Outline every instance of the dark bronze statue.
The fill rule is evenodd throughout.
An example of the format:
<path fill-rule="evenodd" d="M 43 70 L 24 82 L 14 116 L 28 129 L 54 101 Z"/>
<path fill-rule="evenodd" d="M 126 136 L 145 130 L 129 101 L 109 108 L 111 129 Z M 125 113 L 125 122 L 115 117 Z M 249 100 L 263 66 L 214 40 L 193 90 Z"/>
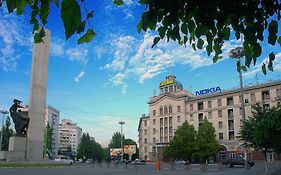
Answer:
<path fill-rule="evenodd" d="M 27 135 L 27 131 L 29 122 L 29 118 L 27 114 L 27 112 L 23 112 L 18 108 L 22 108 L 24 107 L 20 106 L 20 103 L 23 103 L 19 100 L 15 99 L 13 101 L 14 104 L 10 107 L 9 111 L 10 111 L 11 118 L 12 118 L 14 123 L 16 132 L 16 136 L 25 136 Z"/>

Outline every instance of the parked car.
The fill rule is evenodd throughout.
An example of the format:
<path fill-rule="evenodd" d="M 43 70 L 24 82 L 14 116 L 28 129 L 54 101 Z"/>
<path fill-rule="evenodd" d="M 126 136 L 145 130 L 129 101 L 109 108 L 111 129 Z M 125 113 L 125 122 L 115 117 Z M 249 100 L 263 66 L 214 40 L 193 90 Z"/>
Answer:
<path fill-rule="evenodd" d="M 230 159 L 227 159 L 222 162 L 223 164 L 229 167 L 234 167 L 236 165 L 240 165 L 245 166 L 245 159 L 243 157 L 239 156 L 235 156 Z M 253 161 L 249 160 L 248 161 L 248 165 L 251 167 L 253 167 L 255 164 Z"/>
<path fill-rule="evenodd" d="M 72 165 L 74 163 L 73 160 L 66 156 L 59 156 L 53 160 L 56 160 L 54 161 L 65 163 L 63 164 Z"/>
<path fill-rule="evenodd" d="M 183 165 L 187 165 L 187 162 L 183 160 L 175 160 L 175 164 Z"/>
<path fill-rule="evenodd" d="M 130 164 L 135 165 L 145 165 L 146 163 L 146 161 L 144 160 L 139 159 L 135 159 L 135 160 L 130 163 Z"/>

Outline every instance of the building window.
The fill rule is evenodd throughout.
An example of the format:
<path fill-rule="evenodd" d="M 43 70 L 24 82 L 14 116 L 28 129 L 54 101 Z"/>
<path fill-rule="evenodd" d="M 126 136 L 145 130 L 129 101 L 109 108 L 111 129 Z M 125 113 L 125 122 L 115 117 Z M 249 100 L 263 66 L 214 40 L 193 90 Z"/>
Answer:
<path fill-rule="evenodd" d="M 223 129 L 223 122 L 221 121 L 219 122 L 218 123 L 218 127 L 219 129 Z"/>
<path fill-rule="evenodd" d="M 153 128 L 153 134 L 156 134 L 156 128 Z"/>
<path fill-rule="evenodd" d="M 147 135 L 147 129 L 144 129 L 144 135 Z"/>
<path fill-rule="evenodd" d="M 220 117 L 221 119 L 222 115 L 222 110 L 218 110 L 218 117 Z"/>
<path fill-rule="evenodd" d="M 270 100 L 270 97 L 269 90 L 265 90 L 267 91 L 262 91 L 262 100 Z"/>
<path fill-rule="evenodd" d="M 191 121 L 195 120 L 193 118 L 193 114 L 190 114 L 190 121 Z"/>
<path fill-rule="evenodd" d="M 212 111 L 208 112 L 208 119 L 212 119 L 212 112 L 210 112 Z"/>
<path fill-rule="evenodd" d="M 255 102 L 256 100 L 255 93 L 252 93 L 250 94 L 251 102 Z"/>
<path fill-rule="evenodd" d="M 160 143 L 163 143 L 163 137 L 160 137 Z"/>
<path fill-rule="evenodd" d="M 173 90 L 173 86 L 169 86 L 169 92 L 172 92 Z"/>
<path fill-rule="evenodd" d="M 147 121 L 145 119 L 144 125 L 147 126 Z"/>
<path fill-rule="evenodd" d="M 208 108 L 212 108 L 212 101 L 208 101 Z"/>
<path fill-rule="evenodd" d="M 156 125 L 156 119 L 153 119 L 153 125 Z"/>
<path fill-rule="evenodd" d="M 233 105 L 234 104 L 233 97 L 227 97 L 227 106 Z"/>
<path fill-rule="evenodd" d="M 281 97 L 281 89 L 276 89 L 276 97 Z"/>
<path fill-rule="evenodd" d="M 168 124 L 168 118 L 166 118 L 168 117 L 164 118 L 164 125 L 167 126 Z"/>
<path fill-rule="evenodd" d="M 169 117 L 169 126 L 172 126 L 172 117 Z"/>
<path fill-rule="evenodd" d="M 147 153 L 147 147 L 144 147 L 144 153 Z"/>
<path fill-rule="evenodd" d="M 190 111 L 193 111 L 193 104 L 190 104 Z"/>
<path fill-rule="evenodd" d="M 199 127 L 203 122 L 203 113 L 199 113 L 198 116 Z"/>
<path fill-rule="evenodd" d="M 233 115 L 233 109 L 229 109 L 227 110 L 228 114 L 228 119 L 230 120 L 231 119 L 232 120 L 234 116 Z"/>
<path fill-rule="evenodd" d="M 163 118 L 160 118 L 160 126 L 163 127 Z"/>
<path fill-rule="evenodd" d="M 203 102 L 199 102 L 198 105 L 198 110 L 203 110 Z"/>
<path fill-rule="evenodd" d="M 147 139 L 145 137 L 144 141 L 145 145 L 147 143 Z"/>
<path fill-rule="evenodd" d="M 180 106 L 177 106 L 177 112 L 181 112 L 181 110 Z"/>
<path fill-rule="evenodd" d="M 177 122 L 181 122 L 181 117 L 179 116 L 177 116 Z"/>
<path fill-rule="evenodd" d="M 168 109 L 166 105 L 164 108 L 164 114 L 167 114 L 168 113 Z"/>
<path fill-rule="evenodd" d="M 156 143 L 156 138 L 153 138 L 153 143 Z"/>
<path fill-rule="evenodd" d="M 163 115 L 163 107 L 160 107 L 160 115 Z"/>
<path fill-rule="evenodd" d="M 271 109 L 270 108 L 270 104 L 263 104 L 263 108 L 267 110 Z"/>
<path fill-rule="evenodd" d="M 223 140 L 223 133 L 219 133 L 219 140 Z"/>
<path fill-rule="evenodd" d="M 172 112 L 172 106 L 169 106 L 169 114 L 173 113 Z"/>
<path fill-rule="evenodd" d="M 229 132 L 229 140 L 231 140 L 235 139 L 234 135 L 234 131 L 230 131 L 232 132 Z"/>
<path fill-rule="evenodd" d="M 157 115 L 156 114 L 156 111 L 154 109 L 153 111 L 153 116 Z"/>
<path fill-rule="evenodd" d="M 218 99 L 217 102 L 217 106 L 221 106 L 222 104 L 221 99 Z"/>

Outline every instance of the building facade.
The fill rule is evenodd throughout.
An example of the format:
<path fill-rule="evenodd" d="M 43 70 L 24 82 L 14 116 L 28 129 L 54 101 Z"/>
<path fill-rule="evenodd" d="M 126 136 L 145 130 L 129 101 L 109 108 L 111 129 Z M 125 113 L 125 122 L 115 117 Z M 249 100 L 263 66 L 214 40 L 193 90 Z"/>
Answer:
<path fill-rule="evenodd" d="M 60 115 L 60 111 L 57 109 L 49 105 L 46 107 L 45 118 L 45 127 L 47 127 L 47 123 L 53 129 L 52 134 L 51 149 L 49 153 L 51 157 L 54 157 L 58 155 L 59 145 L 59 127 Z M 24 111 L 28 112 L 29 106 L 27 105 L 23 108 L 20 109 L 23 111 Z"/>
<path fill-rule="evenodd" d="M 53 156 L 57 156 L 58 155 L 59 145 L 59 129 L 60 115 L 60 111 L 49 105 L 48 105 L 46 109 L 45 120 L 45 125 L 46 127 L 48 123 L 51 128 L 52 128 L 52 136 L 51 147 L 52 147 L 51 151 Z"/>
<path fill-rule="evenodd" d="M 165 81 L 161 82 L 159 86 L 160 94 L 157 96 L 150 97 L 148 104 L 149 104 L 149 114 L 141 116 L 139 123 L 139 135 L 140 157 L 151 161 L 162 160 L 163 148 L 168 145 L 174 135 L 176 130 L 186 121 L 197 130 L 204 118 L 207 118 L 212 124 L 216 130 L 216 137 L 222 148 L 218 158 L 223 159 L 227 156 L 232 156 L 241 146 L 242 142 L 237 139 L 242 123 L 242 115 L 240 89 L 234 89 L 223 91 L 218 87 L 208 89 L 198 92 L 194 95 L 184 89 L 181 83 L 177 81 L 175 76 L 171 75 L 166 77 Z M 281 90 L 281 80 L 264 84 L 244 87 L 244 94 L 246 118 L 251 115 L 252 108 L 257 102 L 261 102 L 266 107 L 272 107 L 280 104 Z M 255 159 L 254 154 L 252 154 L 250 158 Z"/>
<path fill-rule="evenodd" d="M 63 152 L 67 151 L 68 147 L 70 146 L 73 153 L 76 154 L 77 154 L 78 147 L 80 143 L 82 135 L 82 130 L 77 124 L 72 122 L 72 121 L 67 119 L 63 119 L 62 122 L 59 127 L 60 142 L 59 146 L 59 150 Z"/>

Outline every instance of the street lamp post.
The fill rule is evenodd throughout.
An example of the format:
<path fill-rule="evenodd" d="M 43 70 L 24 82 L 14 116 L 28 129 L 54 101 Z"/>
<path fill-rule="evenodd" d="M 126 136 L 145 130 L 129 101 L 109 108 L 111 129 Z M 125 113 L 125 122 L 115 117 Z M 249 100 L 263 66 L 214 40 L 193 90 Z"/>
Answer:
<path fill-rule="evenodd" d="M 2 122 L 1 132 L 0 143 L 0 152 L 2 149 L 2 144 L 4 129 L 4 121 L 5 115 L 9 113 L 7 110 L 1 110 L 0 113 L 4 114 L 3 115 Z"/>
<path fill-rule="evenodd" d="M 241 59 L 244 55 L 244 51 L 243 47 L 236 47 L 236 48 L 231 50 L 229 53 L 229 57 L 237 59 L 237 65 L 239 66 L 239 70 L 240 88 L 241 103 L 242 113 L 242 120 L 243 126 L 245 123 L 245 109 L 244 96 L 243 89 L 244 91 L 242 78 L 241 63 Z M 244 152 L 245 164 L 245 168 L 248 169 L 248 165 L 247 150 L 247 144 L 248 143 L 244 142 Z"/>
<path fill-rule="evenodd" d="M 123 160 L 123 134 L 122 125 L 126 124 L 125 123 L 124 121 L 119 121 L 121 122 L 117 122 L 121 125 L 121 163 Z"/>

